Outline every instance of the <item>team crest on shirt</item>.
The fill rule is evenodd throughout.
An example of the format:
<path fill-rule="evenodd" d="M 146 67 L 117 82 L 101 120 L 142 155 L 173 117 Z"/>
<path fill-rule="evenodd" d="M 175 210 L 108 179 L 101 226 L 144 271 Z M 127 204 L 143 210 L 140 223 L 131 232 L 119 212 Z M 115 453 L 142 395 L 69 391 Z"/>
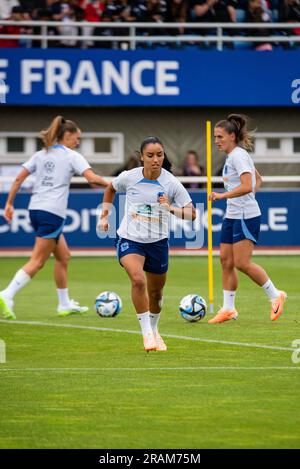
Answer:
<path fill-rule="evenodd" d="M 49 174 L 53 173 L 53 172 L 55 168 L 55 164 L 51 161 L 47 161 L 44 165 L 45 170 L 47 174 Z"/>

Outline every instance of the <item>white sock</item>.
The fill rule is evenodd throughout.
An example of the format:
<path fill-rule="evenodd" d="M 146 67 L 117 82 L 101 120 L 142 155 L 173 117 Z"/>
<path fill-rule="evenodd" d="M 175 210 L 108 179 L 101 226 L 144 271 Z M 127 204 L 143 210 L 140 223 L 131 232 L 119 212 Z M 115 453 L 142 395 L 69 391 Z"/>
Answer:
<path fill-rule="evenodd" d="M 139 321 L 143 336 L 144 335 L 145 335 L 152 332 L 152 329 L 150 321 L 150 315 L 148 311 L 143 313 L 137 314 L 137 317 Z"/>
<path fill-rule="evenodd" d="M 280 293 L 274 285 L 270 278 L 267 281 L 262 287 L 270 300 L 271 300 L 275 299 L 279 297 Z"/>
<path fill-rule="evenodd" d="M 66 289 L 57 289 L 58 301 L 60 306 L 68 306 L 70 302 L 69 294 L 68 289 L 69 288 L 64 288 Z"/>
<path fill-rule="evenodd" d="M 4 289 L 1 293 L 5 299 L 10 299 L 12 300 L 17 292 L 23 288 L 31 279 L 31 278 L 23 269 L 19 269 L 5 290 Z"/>
<path fill-rule="evenodd" d="M 223 290 L 223 307 L 224 309 L 232 311 L 235 307 L 235 299 L 236 291 L 233 291 Z"/>
<path fill-rule="evenodd" d="M 158 324 L 160 317 L 160 313 L 151 313 L 150 311 L 150 323 L 154 334 L 157 334 L 158 332 Z"/>

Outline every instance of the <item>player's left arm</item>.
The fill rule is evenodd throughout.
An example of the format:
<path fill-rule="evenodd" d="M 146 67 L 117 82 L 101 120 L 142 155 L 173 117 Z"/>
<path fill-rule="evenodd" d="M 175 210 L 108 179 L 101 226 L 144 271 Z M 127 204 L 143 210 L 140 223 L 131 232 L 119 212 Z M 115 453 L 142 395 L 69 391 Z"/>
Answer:
<path fill-rule="evenodd" d="M 262 184 L 262 177 L 260 173 L 258 172 L 256 168 L 255 167 L 255 172 L 256 182 L 254 190 L 255 193 L 259 190 Z"/>
<path fill-rule="evenodd" d="M 234 198 L 242 196 L 252 192 L 252 177 L 251 173 L 245 172 L 240 175 L 240 179 L 241 183 L 240 186 L 237 187 L 229 191 L 221 193 L 216 192 L 212 192 L 210 195 L 210 200 L 214 201 L 215 200 L 219 200 L 231 198 Z"/>
<path fill-rule="evenodd" d="M 176 207 L 170 204 L 168 197 L 164 193 L 164 195 L 158 198 L 159 203 L 165 207 L 169 212 L 179 218 L 187 220 L 194 220 L 196 217 L 196 211 L 191 201 L 190 203 L 189 203 L 183 207 Z"/>
<path fill-rule="evenodd" d="M 27 178 L 30 173 L 26 168 L 23 168 L 19 174 L 18 174 L 13 183 L 9 192 L 6 203 L 4 211 L 4 217 L 6 221 L 10 223 L 12 221 L 14 209 L 13 205 L 15 198 L 16 195 L 25 179 Z"/>

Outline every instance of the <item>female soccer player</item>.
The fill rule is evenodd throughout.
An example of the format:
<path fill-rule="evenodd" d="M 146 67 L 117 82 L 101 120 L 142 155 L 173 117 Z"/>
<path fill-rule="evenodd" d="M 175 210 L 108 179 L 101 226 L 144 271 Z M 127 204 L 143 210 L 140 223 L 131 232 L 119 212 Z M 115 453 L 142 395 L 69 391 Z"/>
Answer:
<path fill-rule="evenodd" d="M 14 210 L 13 203 L 16 195 L 22 183 L 30 174 L 35 173 L 36 178 L 29 206 L 29 211 L 31 223 L 35 232 L 35 243 L 30 260 L 18 271 L 6 289 L 0 292 L 0 311 L 6 319 L 16 319 L 13 310 L 13 299 L 16 293 L 28 283 L 43 266 L 52 253 L 55 257 L 54 276 L 57 288 L 58 300 L 58 316 L 87 312 L 88 308 L 79 306 L 74 300 L 70 300 L 67 285 L 67 270 L 70 254 L 66 241 L 62 233 L 65 220 L 71 178 L 75 173 L 83 175 L 90 184 L 107 187 L 108 183 L 101 177 L 95 174 L 88 163 L 82 155 L 73 150 L 79 144 L 81 132 L 78 126 L 73 122 L 65 119 L 61 116 L 56 116 L 47 130 L 40 132 L 44 143 L 44 148 L 33 155 L 27 162 L 23 164 L 23 168 L 13 183 L 7 199 L 4 215 L 7 221 L 11 222 Z"/>
<path fill-rule="evenodd" d="M 225 152 L 227 157 L 223 170 L 223 179 L 226 192 L 222 193 L 211 192 L 211 201 L 227 199 L 227 208 L 221 231 L 220 258 L 222 269 L 223 291 L 223 306 L 217 314 L 209 323 L 220 323 L 232 319 L 237 319 L 238 315 L 234 304 L 238 281 L 236 269 L 246 274 L 257 284 L 262 287 L 271 302 L 271 321 L 276 320 L 283 311 L 283 306 L 287 296 L 285 292 L 277 289 L 262 267 L 251 261 L 254 246 L 257 242 L 260 230 L 261 212 L 255 197 L 255 193 L 261 184 L 261 178 L 247 150 L 251 149 L 251 139 L 248 131 L 246 118 L 240 115 L 230 114 L 228 118 L 217 123 L 214 130 L 215 142 L 219 150 Z"/>
<path fill-rule="evenodd" d="M 165 153 L 163 145 L 157 137 L 148 137 L 141 144 L 140 153 L 143 166 L 129 171 L 124 171 L 109 185 L 104 194 L 103 203 L 103 209 L 98 222 L 98 228 L 107 231 L 109 210 L 117 191 L 126 192 L 125 214 L 117 233 L 117 253 L 120 263 L 125 269 L 130 279 L 132 287 L 132 299 L 142 331 L 145 351 L 155 350 L 166 351 L 167 347 L 158 331 L 158 323 L 162 306 L 163 293 L 168 267 L 168 242 L 170 213 L 182 218 L 194 220 L 196 213 L 188 193 L 178 180 L 169 172 L 170 164 Z M 177 208 L 170 204 L 176 203 Z"/>

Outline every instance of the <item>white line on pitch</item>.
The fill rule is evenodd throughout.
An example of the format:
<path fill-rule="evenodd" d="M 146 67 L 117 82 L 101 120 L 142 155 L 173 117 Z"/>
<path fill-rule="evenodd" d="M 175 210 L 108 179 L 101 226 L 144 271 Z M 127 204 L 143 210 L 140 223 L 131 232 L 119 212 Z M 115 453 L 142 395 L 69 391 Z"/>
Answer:
<path fill-rule="evenodd" d="M 23 368 L 25 369 L 17 368 L 0 368 L 0 372 L 93 372 L 116 371 L 118 372 L 123 371 L 225 371 L 235 371 L 235 370 L 239 371 L 244 370 L 248 371 L 273 370 L 296 370 L 300 371 L 300 367 L 294 366 L 282 366 L 250 367 L 252 366 L 247 367 L 239 366 L 235 367 L 227 366 L 201 366 L 197 367 L 145 367 L 137 368 L 139 367 L 125 368 Z"/>
<path fill-rule="evenodd" d="M 13 325 L 16 324 L 31 325 L 35 326 L 54 327 L 72 329 L 91 330 L 95 331 L 110 332 L 125 333 L 132 334 L 136 334 L 140 335 L 142 333 L 139 331 L 128 330 L 122 329 L 118 329 L 90 326 L 70 324 L 66 324 L 48 323 L 36 321 L 14 321 L 0 320 L 0 322 Z M 273 346 L 261 344 L 219 340 L 211 339 L 200 338 L 198 337 L 182 336 L 171 334 L 162 334 L 163 337 L 190 341 L 212 343 L 227 345 L 231 345 L 245 347 L 249 347 L 263 349 L 286 351 L 293 351 L 296 349 L 289 347 Z"/>

